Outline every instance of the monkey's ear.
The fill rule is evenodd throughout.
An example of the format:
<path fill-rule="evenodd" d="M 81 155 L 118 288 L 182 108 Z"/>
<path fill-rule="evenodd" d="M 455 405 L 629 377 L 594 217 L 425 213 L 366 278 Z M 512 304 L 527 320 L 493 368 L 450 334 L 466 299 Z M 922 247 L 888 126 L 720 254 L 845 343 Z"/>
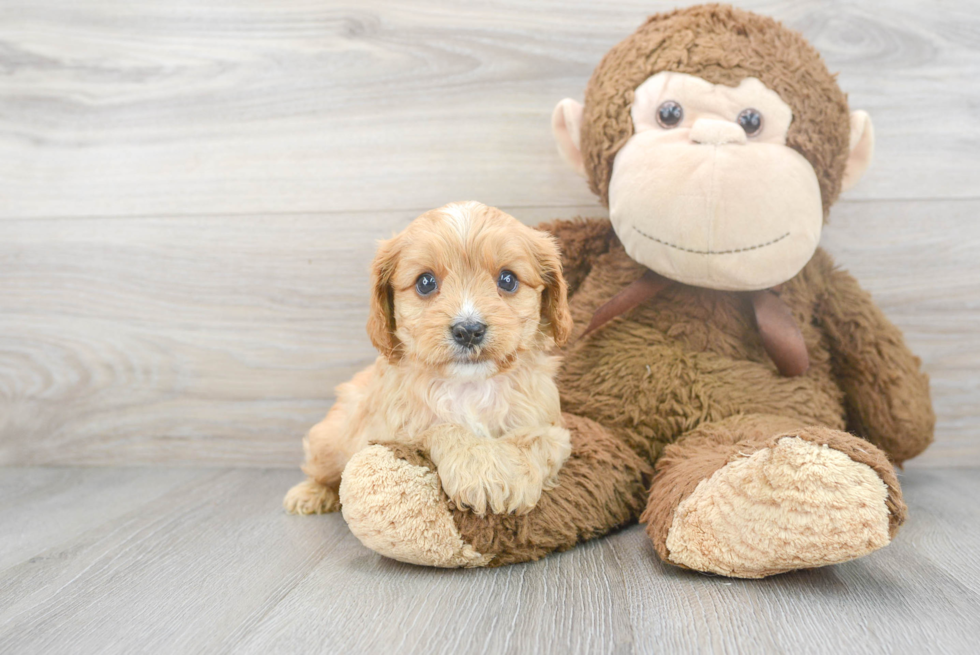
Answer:
<path fill-rule="evenodd" d="M 584 108 L 582 104 L 572 99 L 566 98 L 559 102 L 552 114 L 552 130 L 560 153 L 565 161 L 582 177 L 587 177 L 580 145 L 582 120 Z"/>
<path fill-rule="evenodd" d="M 872 161 L 874 148 L 874 132 L 871 120 L 868 114 L 860 109 L 851 113 L 850 124 L 849 154 L 842 180 L 842 191 L 846 191 L 855 185 L 867 169 Z"/>

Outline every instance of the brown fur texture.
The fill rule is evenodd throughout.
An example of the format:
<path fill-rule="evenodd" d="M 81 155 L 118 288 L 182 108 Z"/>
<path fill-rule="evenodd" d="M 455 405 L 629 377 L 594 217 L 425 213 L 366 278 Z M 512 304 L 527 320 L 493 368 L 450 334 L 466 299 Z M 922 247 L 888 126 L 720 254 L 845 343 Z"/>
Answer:
<path fill-rule="evenodd" d="M 665 70 L 696 75 L 711 83 L 735 86 L 745 78 L 754 77 L 776 92 L 792 107 L 794 118 L 787 135 L 787 145 L 806 157 L 818 175 L 825 216 L 838 196 L 848 150 L 849 114 L 846 99 L 817 51 L 801 36 L 772 19 L 725 5 L 703 5 L 652 16 L 637 31 L 611 49 L 596 68 L 587 86 L 581 144 L 591 189 L 608 207 L 608 187 L 615 155 L 633 134 L 630 112 L 634 89 L 650 76 Z"/>
<path fill-rule="evenodd" d="M 918 454 L 931 442 L 934 419 L 928 389 L 928 378 L 919 371 L 919 360 L 909 352 L 899 331 L 889 323 L 850 275 L 835 268 L 829 255 L 820 249 L 800 274 L 782 286 L 780 294 L 801 325 L 812 365 L 805 376 L 782 378 L 766 355 L 753 321 L 751 303 L 746 295 L 676 285 L 586 339 L 572 343 L 559 376 L 564 411 L 586 416 L 621 434 L 639 452 L 654 461 L 665 446 L 699 425 L 742 413 L 767 414 L 791 418 L 804 425 L 821 425 L 840 430 L 855 428 L 861 436 L 881 447 L 896 464 Z M 599 305 L 642 274 L 643 268 L 628 257 L 613 235 L 609 251 L 594 259 L 594 265 L 570 303 L 578 332 Z M 583 231 L 593 232 L 600 221 L 581 221 Z M 864 430 L 854 417 L 861 417 L 875 428 Z M 589 265 L 568 261 L 569 268 Z"/>

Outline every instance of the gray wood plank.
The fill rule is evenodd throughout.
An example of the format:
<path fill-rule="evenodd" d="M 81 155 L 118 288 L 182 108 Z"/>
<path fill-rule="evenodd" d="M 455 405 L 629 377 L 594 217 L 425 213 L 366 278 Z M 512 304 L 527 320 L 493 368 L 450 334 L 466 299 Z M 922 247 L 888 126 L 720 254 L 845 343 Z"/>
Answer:
<path fill-rule="evenodd" d="M 328 3 L 289 0 L 230 4 L 192 0 L 137 5 L 109 0 L 11 0 L 3 4 L 0 25 L 0 150 L 0 217 L 166 215 L 420 209 L 462 198 L 480 198 L 495 205 L 580 205 L 594 202 L 584 184 L 561 164 L 550 138 L 549 115 L 558 99 L 581 96 L 590 72 L 608 48 L 631 32 L 649 13 L 675 7 L 675 0 L 523 2 L 504 0 L 476 4 L 451 1 L 338 0 Z M 777 17 L 804 33 L 822 52 L 854 104 L 873 113 L 878 139 L 878 160 L 851 199 L 977 197 L 976 181 L 980 175 L 980 86 L 968 82 L 980 76 L 980 4 L 966 0 L 943 2 L 939 11 L 930 0 L 876 0 L 859 3 L 823 3 L 810 0 L 747 0 L 739 4 Z"/>
<path fill-rule="evenodd" d="M 0 553 L 0 571 L 5 569 L 57 544 L 70 540 L 98 525 L 130 513 L 149 502 L 205 474 L 204 470 L 186 469 L 162 470 L 143 468 L 109 469 L 3 469 L 0 473 Z"/>
<path fill-rule="evenodd" d="M 0 221 L 0 335 L 0 462 L 11 464 L 101 465 L 166 463 L 295 467 L 301 458 L 300 436 L 327 411 L 334 387 L 376 356 L 363 330 L 367 312 L 367 272 L 376 240 L 407 224 L 414 211 L 275 216 L 66 219 Z M 980 465 L 978 393 L 980 389 L 980 263 L 974 254 L 980 246 L 980 201 L 843 202 L 834 211 L 823 242 L 870 289 L 889 316 L 902 328 L 932 377 L 934 401 L 940 418 L 937 444 L 912 465 Z M 586 211 L 545 208 L 506 208 L 529 223 Z"/>
<path fill-rule="evenodd" d="M 284 471 L 273 473 L 254 471 L 210 473 L 115 520 L 108 521 L 73 539 L 44 550 L 29 561 L 3 571 L 0 600 L 0 652 L 212 652 L 223 638 L 262 616 L 342 539 L 350 549 L 358 542 L 345 530 L 326 530 L 325 522 L 292 520 L 281 511 L 281 496 L 297 474 Z M 342 528 L 338 515 L 330 521 Z"/>
<path fill-rule="evenodd" d="M 287 517 L 279 509 L 280 495 L 297 477 L 288 471 L 237 470 L 205 473 L 141 507 L 38 552 L 34 558 L 0 572 L 0 653 L 255 652 L 431 653 L 744 652 L 972 652 L 980 622 L 980 546 L 977 504 L 960 501 L 980 494 L 980 477 L 966 469 L 917 470 L 902 475 L 911 517 L 892 545 L 866 558 L 843 565 L 751 582 L 704 576 L 660 564 L 639 526 L 534 563 L 493 570 L 449 571 L 420 568 L 386 560 L 363 548 L 347 531 L 340 516 Z M 45 504 L 46 499 L 32 494 L 20 499 L 21 512 Z M 78 510 L 95 501 L 80 498 Z M 34 470 L 14 472 L 33 477 Z"/>

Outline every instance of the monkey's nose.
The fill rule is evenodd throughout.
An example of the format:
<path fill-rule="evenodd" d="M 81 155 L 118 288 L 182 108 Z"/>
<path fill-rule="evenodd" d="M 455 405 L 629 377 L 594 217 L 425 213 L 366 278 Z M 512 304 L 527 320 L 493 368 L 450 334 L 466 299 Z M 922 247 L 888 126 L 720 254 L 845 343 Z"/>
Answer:
<path fill-rule="evenodd" d="M 472 321 L 455 323 L 451 328 L 451 331 L 455 342 L 467 348 L 471 348 L 480 344 L 484 338 L 487 326 L 483 323 Z"/>
<path fill-rule="evenodd" d="M 695 143 L 709 145 L 746 144 L 747 138 L 744 129 L 736 123 L 728 121 L 702 118 L 695 121 L 690 132 L 690 139 Z"/>

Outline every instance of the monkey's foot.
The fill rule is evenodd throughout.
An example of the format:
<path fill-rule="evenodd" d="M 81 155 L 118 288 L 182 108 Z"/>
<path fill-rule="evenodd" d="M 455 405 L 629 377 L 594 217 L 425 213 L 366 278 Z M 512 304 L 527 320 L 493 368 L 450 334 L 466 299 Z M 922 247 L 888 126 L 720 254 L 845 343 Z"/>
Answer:
<path fill-rule="evenodd" d="M 343 515 L 350 529 L 365 546 L 387 557 L 414 564 L 448 568 L 485 566 L 492 558 L 478 552 L 463 540 L 455 523 L 437 473 L 424 463 L 414 463 L 399 457 L 387 446 L 373 445 L 357 453 L 348 463 L 343 473 L 340 491 Z"/>
<path fill-rule="evenodd" d="M 669 561 L 692 569 L 743 578 L 757 578 L 790 570 L 817 567 L 852 560 L 887 545 L 890 540 L 887 485 L 871 466 L 855 461 L 839 450 L 797 437 L 784 437 L 771 446 L 730 462 L 696 485 L 696 489 L 677 506 L 666 541 Z"/>
<path fill-rule="evenodd" d="M 291 514 L 303 515 L 331 513 L 340 509 L 340 503 L 337 492 L 330 488 L 319 484 L 311 480 L 307 480 L 292 487 L 287 493 L 283 501 L 283 506 L 286 511 Z"/>

